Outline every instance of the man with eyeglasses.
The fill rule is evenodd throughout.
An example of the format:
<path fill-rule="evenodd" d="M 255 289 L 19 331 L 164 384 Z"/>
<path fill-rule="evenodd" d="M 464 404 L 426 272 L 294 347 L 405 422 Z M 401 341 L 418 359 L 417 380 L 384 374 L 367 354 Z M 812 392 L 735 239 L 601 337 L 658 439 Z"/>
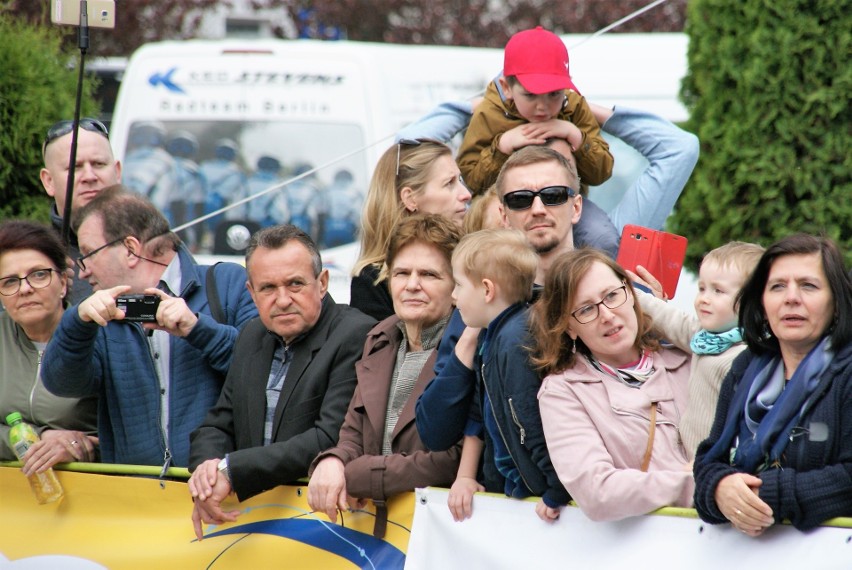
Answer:
<path fill-rule="evenodd" d="M 347 305 L 337 305 L 327 293 L 329 274 L 322 264 L 317 246 L 305 232 L 290 224 L 263 229 L 253 236 L 246 253 L 247 287 L 258 308 L 259 317 L 248 323 L 236 342 L 233 361 L 218 402 L 191 437 L 189 490 L 194 501 L 193 523 L 198 540 L 203 538 L 202 523 L 217 524 L 235 520 L 238 512 L 223 512 L 219 504 L 233 491 L 240 501 L 277 486 L 306 477 L 312 460 L 321 452 L 335 445 L 356 384 L 355 363 L 360 359 L 366 336 L 376 321 Z"/>
<path fill-rule="evenodd" d="M 246 272 L 239 264 L 225 263 L 212 267 L 198 266 L 168 224 L 167 220 L 149 201 L 119 184 L 104 190 L 74 214 L 73 222 L 82 255 L 76 259 L 81 276 L 93 286 L 94 293 L 64 313 L 42 361 L 42 378 L 47 389 L 57 395 L 69 397 L 96 395 L 100 398 L 98 428 L 103 462 L 163 466 L 163 474 L 170 465 L 185 467 L 189 464 L 189 436 L 218 398 L 232 358 L 234 343 L 241 327 L 258 314 L 250 295 L 245 289 Z M 154 322 L 128 322 L 115 299 L 126 294 L 156 295 L 160 299 Z"/>
<path fill-rule="evenodd" d="M 72 212 L 76 211 L 89 202 L 104 188 L 121 182 L 121 163 L 115 159 L 109 141 L 107 128 L 100 121 L 90 118 L 82 118 L 79 123 L 77 142 L 75 178 L 72 202 Z M 58 233 L 62 231 L 69 166 L 73 121 L 65 120 L 56 123 L 49 128 L 42 147 L 44 166 L 40 172 L 40 179 L 46 192 L 55 202 L 51 210 L 51 223 Z M 91 286 L 83 279 L 75 278 L 69 296 L 69 300 L 73 305 L 92 293 Z M 79 256 L 76 234 L 72 233 L 68 252 L 73 260 Z"/>
<path fill-rule="evenodd" d="M 579 220 L 582 212 L 583 200 L 578 191 L 579 179 L 575 166 L 560 153 L 548 147 L 528 146 L 513 153 L 505 162 L 497 178 L 496 186 L 504 222 L 508 227 L 522 231 L 540 257 L 534 283 L 542 284 L 546 273 L 552 263 L 560 254 L 574 249 L 573 227 Z M 455 310 L 441 342 L 435 368 L 436 378 L 427 386 L 416 405 L 416 419 L 418 431 L 424 443 L 432 450 L 446 450 L 461 439 L 475 395 L 475 377 L 471 368 L 480 330 L 466 328 Z M 502 493 L 501 488 L 488 490 Z"/>

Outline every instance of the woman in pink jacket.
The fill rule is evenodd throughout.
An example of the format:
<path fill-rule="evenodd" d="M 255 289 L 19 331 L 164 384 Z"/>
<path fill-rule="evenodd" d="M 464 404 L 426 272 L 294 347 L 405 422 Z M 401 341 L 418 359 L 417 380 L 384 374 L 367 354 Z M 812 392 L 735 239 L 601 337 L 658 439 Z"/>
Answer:
<path fill-rule="evenodd" d="M 534 360 L 545 377 L 539 395 L 542 423 L 552 463 L 562 483 L 586 515 L 593 520 L 617 520 L 647 513 L 666 505 L 692 507 L 694 483 L 686 452 L 679 431 L 680 415 L 686 410 L 689 357 L 677 348 L 662 347 L 650 331 L 652 322 L 641 310 L 626 272 L 600 251 L 582 248 L 559 256 L 547 274 L 543 295 L 533 310 L 532 324 L 535 340 Z"/>

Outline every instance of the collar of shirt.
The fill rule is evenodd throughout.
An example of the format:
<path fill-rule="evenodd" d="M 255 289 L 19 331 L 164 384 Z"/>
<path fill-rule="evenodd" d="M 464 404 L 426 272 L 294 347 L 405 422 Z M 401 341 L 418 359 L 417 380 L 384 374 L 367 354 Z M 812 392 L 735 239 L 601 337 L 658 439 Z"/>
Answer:
<path fill-rule="evenodd" d="M 173 296 L 179 296 L 180 294 L 182 282 L 181 277 L 181 267 L 179 255 L 175 255 L 164 271 L 159 282 L 157 287 L 167 293 Z"/>

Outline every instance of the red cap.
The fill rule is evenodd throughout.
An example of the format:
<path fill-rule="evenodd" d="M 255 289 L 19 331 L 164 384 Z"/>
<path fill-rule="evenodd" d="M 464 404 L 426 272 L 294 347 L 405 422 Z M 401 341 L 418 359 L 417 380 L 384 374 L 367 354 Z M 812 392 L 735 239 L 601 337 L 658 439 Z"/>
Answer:
<path fill-rule="evenodd" d="M 534 29 L 519 32 L 511 37 L 505 48 L 503 76 L 515 76 L 524 88 L 532 94 L 541 94 L 566 89 L 570 89 L 579 92 L 571 80 L 569 73 L 569 60 L 566 46 L 557 35 L 538 26 Z"/>

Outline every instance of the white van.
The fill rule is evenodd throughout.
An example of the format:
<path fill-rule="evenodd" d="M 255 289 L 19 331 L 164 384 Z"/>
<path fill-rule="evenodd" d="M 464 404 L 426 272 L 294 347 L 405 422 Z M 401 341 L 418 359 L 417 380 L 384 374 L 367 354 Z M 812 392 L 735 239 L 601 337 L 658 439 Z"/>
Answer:
<path fill-rule="evenodd" d="M 111 136 L 116 153 L 124 162 L 126 183 L 144 194 L 175 218 L 169 204 L 179 197 L 191 207 L 198 199 L 166 178 L 174 173 L 174 163 L 190 161 L 206 175 L 207 192 L 220 192 L 219 201 L 206 200 L 208 210 L 254 193 L 261 185 L 251 185 L 251 176 L 262 170 L 266 185 L 319 167 L 319 171 L 296 184 L 312 189 L 314 195 L 298 196 L 285 187 L 274 197 L 263 198 L 264 207 L 242 207 L 224 217 L 251 220 L 261 225 L 296 220 L 323 246 L 327 245 L 321 224 L 326 213 L 315 198 L 337 182 L 351 185 L 353 200 L 366 189 L 374 163 L 392 141 L 393 133 L 442 101 L 464 98 L 476 93 L 501 66 L 500 50 L 468 49 L 425 46 L 396 46 L 351 42 L 259 40 L 198 41 L 151 43 L 137 50 L 128 64 L 117 103 Z M 187 207 L 175 224 L 185 221 L 197 208 Z"/>
<path fill-rule="evenodd" d="M 181 235 L 197 253 L 240 254 L 251 231 L 271 223 L 293 222 L 312 234 L 322 249 L 332 248 L 323 258 L 333 270 L 335 299 L 348 301 L 348 272 L 357 254 L 356 240 L 361 202 L 377 159 L 393 141 L 394 132 L 425 114 L 439 102 L 466 99 L 479 94 L 502 67 L 502 49 L 396 45 L 343 41 L 231 39 L 152 43 L 142 47 L 131 57 L 122 82 L 113 118 L 111 138 L 116 155 L 124 162 L 123 181 L 152 200 L 169 217 L 174 227 L 275 186 L 274 190 L 185 230 Z M 576 84 L 588 99 L 606 104 L 625 104 L 649 109 L 671 120 L 682 120 L 686 114 L 676 97 L 686 66 L 686 37 L 682 34 L 627 34 L 596 37 L 563 36 L 571 57 L 571 70 Z M 616 171 L 641 169 L 642 165 L 615 144 Z"/>

